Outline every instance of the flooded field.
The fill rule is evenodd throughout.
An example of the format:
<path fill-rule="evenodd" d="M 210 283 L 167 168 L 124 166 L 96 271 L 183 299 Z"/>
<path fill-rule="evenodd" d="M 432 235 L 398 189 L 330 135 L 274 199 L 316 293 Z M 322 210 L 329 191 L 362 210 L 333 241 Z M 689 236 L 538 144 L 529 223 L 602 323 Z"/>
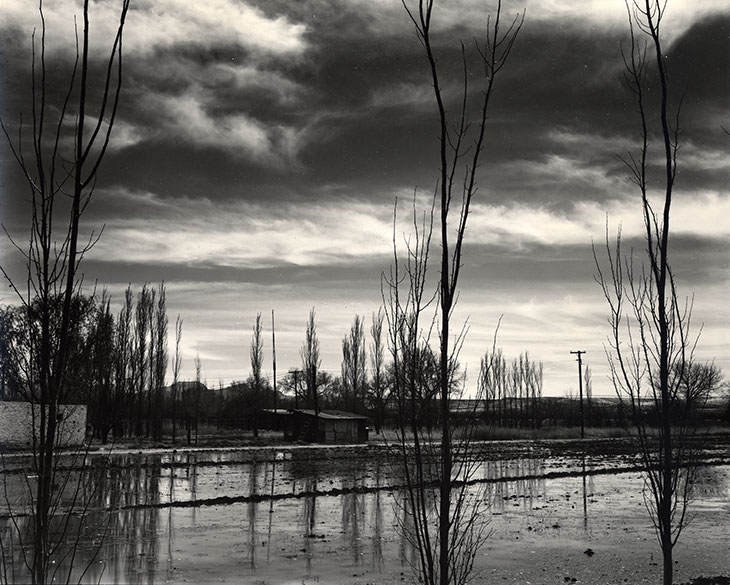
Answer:
<path fill-rule="evenodd" d="M 398 472 L 384 448 L 293 448 L 114 453 L 106 469 L 99 468 L 98 496 L 88 511 L 75 566 L 87 569 L 82 581 L 109 583 L 224 582 L 253 583 L 411 583 L 410 564 L 414 553 L 397 528 L 402 520 L 403 498 Z M 607 441 L 598 445 L 571 443 L 494 443 L 483 446 L 476 482 L 470 486 L 470 496 L 488 504 L 484 515 L 490 534 L 476 562 L 477 569 L 496 583 L 634 583 L 658 581 L 660 554 L 642 495 L 644 485 L 633 455 L 623 446 Z M 676 549 L 677 579 L 730 572 L 730 545 L 724 536 L 730 523 L 730 464 L 727 447 L 720 446 L 705 453 L 709 465 L 702 468 L 693 503 L 693 518 Z M 21 474 L 9 472 L 4 475 L 8 494 L 17 493 Z M 0 529 L 6 537 L 10 519 L 0 517 Z M 6 470 L 23 464 L 20 457 L 6 462 Z"/>

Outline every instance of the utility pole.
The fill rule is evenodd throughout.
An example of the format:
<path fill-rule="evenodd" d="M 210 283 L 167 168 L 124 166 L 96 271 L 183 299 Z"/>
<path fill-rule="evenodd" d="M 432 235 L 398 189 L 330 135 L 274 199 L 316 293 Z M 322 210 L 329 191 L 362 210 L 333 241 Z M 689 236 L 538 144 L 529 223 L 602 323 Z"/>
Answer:
<path fill-rule="evenodd" d="M 276 382 L 277 384 L 276 373 L 276 361 L 275 338 L 274 315 L 274 311 L 272 308 L 271 320 L 272 318 L 272 343 L 273 365 L 273 392 L 274 398 L 273 405 L 274 411 L 276 414 L 277 406 L 277 389 Z"/>
<path fill-rule="evenodd" d="M 584 437 L 584 412 L 583 407 L 582 368 L 582 355 L 587 351 L 579 350 L 577 351 L 572 351 L 569 353 L 577 355 L 578 368 L 579 378 L 579 396 L 580 408 L 581 430 L 581 439 L 585 438 Z"/>

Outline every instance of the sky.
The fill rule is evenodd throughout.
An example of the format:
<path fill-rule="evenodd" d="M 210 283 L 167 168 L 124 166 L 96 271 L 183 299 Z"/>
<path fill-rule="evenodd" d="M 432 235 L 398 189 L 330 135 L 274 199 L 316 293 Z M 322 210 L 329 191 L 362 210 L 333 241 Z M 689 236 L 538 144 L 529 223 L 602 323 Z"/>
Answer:
<path fill-rule="evenodd" d="M 249 346 L 256 313 L 263 318 L 265 372 L 271 376 L 271 311 L 275 311 L 277 375 L 299 366 L 308 312 L 314 307 L 324 369 L 339 376 L 342 339 L 357 314 L 369 321 L 382 302 L 381 277 L 392 265 L 394 236 L 400 247 L 411 229 L 408 218 L 413 200 L 421 211 L 428 205 L 438 174 L 436 110 L 425 56 L 401 3 L 396 0 L 206 0 L 132 0 L 124 38 L 124 84 L 116 126 L 83 227 L 86 234 L 103 227 L 103 236 L 82 263 L 86 288 L 106 288 L 118 308 L 125 287 L 165 281 L 172 347 L 175 316 L 183 318 L 183 378 L 193 379 L 196 354 L 209 386 L 244 379 L 250 374 Z M 592 243 L 602 254 L 606 233 L 622 229 L 624 246 L 644 251 L 639 195 L 620 158 L 637 149 L 639 118 L 623 80 L 622 48 L 628 39 L 626 8 L 621 0 L 571 2 L 524 0 L 503 2 L 504 19 L 526 12 L 524 25 L 498 84 L 489 114 L 487 142 L 467 232 L 455 325 L 469 328 L 459 359 L 473 388 L 481 356 L 496 343 L 510 360 L 525 352 L 544 365 L 544 394 L 561 396 L 578 388 L 574 350 L 585 350 L 584 363 L 592 368 L 594 394 L 612 394 L 605 354 L 609 309 L 596 282 Z M 683 95 L 681 145 L 672 215 L 671 261 L 682 298 L 693 298 L 698 361 L 711 361 L 730 373 L 730 269 L 730 137 L 722 128 L 730 129 L 730 5 L 724 0 L 669 0 L 662 35 L 674 96 Z M 31 33 L 40 20 L 26 0 L 3 0 L 0 12 L 0 114 L 13 135 L 21 114 L 29 120 Z M 475 37 L 482 33 L 495 2 L 453 0 L 436 3 L 434 39 L 450 108 L 458 101 L 460 40 L 472 56 Z M 52 97 L 59 95 L 73 55 L 75 0 L 49 0 L 43 4 L 48 31 L 47 53 Z M 27 191 L 6 143 L 0 147 L 0 218 L 7 232 L 22 240 L 28 225 Z M 101 62 L 112 39 L 119 2 L 97 0 L 91 10 L 92 61 Z M 0 247 L 3 266 L 18 267 L 6 239 Z M 0 303 L 16 302 L 5 286 Z M 661 151 L 651 150 L 652 165 L 660 163 Z M 470 76 L 472 91 L 480 91 L 478 76 Z"/>

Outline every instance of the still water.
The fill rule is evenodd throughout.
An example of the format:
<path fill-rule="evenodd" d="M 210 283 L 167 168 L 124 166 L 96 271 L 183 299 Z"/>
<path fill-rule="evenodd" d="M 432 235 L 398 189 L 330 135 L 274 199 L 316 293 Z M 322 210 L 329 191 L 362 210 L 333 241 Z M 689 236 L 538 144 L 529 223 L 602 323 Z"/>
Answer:
<path fill-rule="evenodd" d="M 88 511 L 73 518 L 74 524 L 85 518 L 74 563 L 74 580 L 92 583 L 143 583 L 232 581 L 249 583 L 326 582 L 331 574 L 357 582 L 359 578 L 381 582 L 407 581 L 414 552 L 398 529 L 403 520 L 403 496 L 398 475 L 386 457 L 338 455 L 336 451 L 323 451 L 321 455 L 301 457 L 296 450 L 280 451 L 258 463 L 241 450 L 114 454 L 109 465 L 97 468 L 97 482 Z M 533 453 L 529 448 L 517 456 L 481 461 L 468 496 L 484 503 L 481 521 L 488 522 L 489 541 L 530 543 L 579 540 L 599 542 L 618 531 L 622 538 L 645 538 L 653 533 L 642 495 L 644 483 L 632 457 L 622 454 L 593 457 Z M 714 465 L 703 468 L 695 497 L 695 509 L 709 516 L 730 518 L 730 465 Z M 21 482 L 29 479 L 19 474 L 5 474 L 5 487 L 12 501 L 20 501 Z M 0 521 L 6 551 L 10 550 L 10 519 L 5 515 Z M 484 563 L 505 561 L 494 548 Z M 15 546 L 16 568 L 22 565 L 22 557 Z M 61 560 L 59 576 L 69 562 Z M 16 580 L 22 581 L 22 570 L 16 570 Z"/>

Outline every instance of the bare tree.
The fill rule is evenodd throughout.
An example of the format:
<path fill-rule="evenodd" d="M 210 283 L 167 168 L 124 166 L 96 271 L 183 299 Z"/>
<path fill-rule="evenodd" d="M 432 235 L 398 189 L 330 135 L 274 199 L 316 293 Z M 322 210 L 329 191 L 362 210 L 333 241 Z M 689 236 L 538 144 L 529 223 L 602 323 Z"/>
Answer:
<path fill-rule="evenodd" d="M 543 362 L 536 363 L 533 361 L 528 364 L 526 372 L 526 380 L 528 401 L 531 405 L 530 409 L 531 417 L 530 423 L 533 427 L 538 428 L 542 426 L 542 400 L 543 378 Z M 528 354 L 526 353 L 526 359 Z"/>
<path fill-rule="evenodd" d="M 426 583 L 463 583 L 467 581 L 473 566 L 474 553 L 480 542 L 482 526 L 468 508 L 463 487 L 457 488 L 455 477 L 467 478 L 472 471 L 464 463 L 466 458 L 460 448 L 454 449 L 449 406 L 454 386 L 460 383 L 456 377 L 458 352 L 466 330 L 462 327 L 452 339 L 451 320 L 457 297 L 463 247 L 472 200 L 477 190 L 477 173 L 484 149 L 488 111 L 496 78 L 505 65 L 525 16 L 517 15 L 506 28 L 502 29 L 500 1 L 493 17 L 488 18 L 483 39 L 475 41 L 479 63 L 478 69 L 484 79 L 476 112 L 469 111 L 474 98 L 470 93 L 470 78 L 477 73 L 469 68 L 466 47 L 462 44 L 462 91 L 458 99 L 450 100 L 442 80 L 442 71 L 433 41 L 432 27 L 434 0 L 422 0 L 412 9 L 405 0 L 403 4 L 425 53 L 437 108 L 439 133 L 438 147 L 440 166 L 434 202 L 437 212 L 438 230 L 441 251 L 438 293 L 438 315 L 436 323 L 439 339 L 438 362 L 440 430 L 441 434 L 438 455 L 438 476 L 437 510 L 430 510 L 428 500 L 419 496 L 410 498 L 409 514 L 416 519 L 417 545 L 420 550 L 419 577 Z M 389 327 L 402 330 L 391 334 L 392 354 L 405 354 L 396 360 L 402 364 L 412 363 L 414 350 L 419 347 L 419 338 L 429 340 L 419 329 L 419 313 L 425 309 L 423 292 L 430 240 L 430 227 L 426 225 L 413 246 L 407 244 L 405 275 L 408 290 L 404 304 L 391 296 Z M 400 286 L 401 275 L 393 271 L 387 281 L 391 290 Z M 454 228 L 450 226 L 452 204 L 459 206 Z M 432 518 L 438 518 L 438 531 L 432 534 Z M 415 482 L 419 483 L 425 470 L 416 470 Z M 413 384 L 399 375 L 399 384 Z M 467 448 L 468 441 L 460 444 Z M 452 495 L 456 498 L 452 508 Z"/>
<path fill-rule="evenodd" d="M 251 376 L 253 396 L 250 415 L 254 436 L 258 436 L 257 416 L 255 410 L 260 407 L 260 402 L 262 394 L 262 377 L 263 355 L 263 339 L 262 330 L 261 313 L 257 313 L 254 324 L 250 348 L 251 372 Z"/>
<path fill-rule="evenodd" d="M 125 417 L 129 427 L 126 431 L 131 434 L 130 408 L 133 404 L 134 394 L 134 384 L 137 361 L 135 355 L 136 350 L 133 333 L 134 297 L 131 285 L 125 290 L 125 301 L 118 315 L 117 324 L 114 362 L 115 376 L 115 398 L 114 402 L 118 417 L 114 432 L 115 438 L 124 435 L 124 427 L 122 423 Z"/>
<path fill-rule="evenodd" d="M 22 325 L 26 311 L 19 307 L 13 306 L 2 306 L 0 310 L 0 400 L 10 400 L 19 398 L 26 389 L 23 372 L 27 370 L 26 361 L 29 354 L 27 350 L 18 350 L 21 345 L 27 344 L 27 337 L 23 334 L 27 329 Z"/>
<path fill-rule="evenodd" d="M 364 398 L 366 383 L 366 357 L 365 336 L 363 322 L 359 315 L 356 315 L 348 335 L 343 338 L 342 347 L 343 358 L 341 369 L 343 386 L 350 399 L 350 408 L 357 413 L 364 405 Z"/>
<path fill-rule="evenodd" d="M 504 403 L 508 392 L 506 360 L 501 349 L 496 348 L 492 351 L 487 353 L 481 358 L 479 379 L 480 391 L 485 399 L 485 413 L 489 422 L 500 426 L 506 423 L 506 407 Z"/>
<path fill-rule="evenodd" d="M 202 365 L 199 353 L 197 353 L 194 359 L 195 373 L 194 407 L 195 409 L 194 417 L 195 437 L 195 443 L 198 443 L 199 412 L 201 403 L 202 383 L 201 379 Z M 188 437 L 188 444 L 190 442 Z"/>
<path fill-rule="evenodd" d="M 181 345 L 183 321 L 180 315 L 178 314 L 175 325 L 175 352 L 173 362 L 172 406 L 172 440 L 174 444 L 176 440 L 176 426 L 178 415 L 177 411 L 178 401 L 178 388 L 180 371 L 182 366 L 182 350 Z"/>
<path fill-rule="evenodd" d="M 153 438 L 157 441 L 162 441 L 164 404 L 164 390 L 169 358 L 168 353 L 168 320 L 166 308 L 166 290 L 164 280 L 159 285 L 154 317 L 154 335 L 155 343 L 152 355 L 153 391 Z"/>
<path fill-rule="evenodd" d="M 543 364 L 530 359 L 528 352 L 522 353 L 508 365 L 502 350 L 493 346 L 492 351 L 487 351 L 481 361 L 481 367 L 478 385 L 485 400 L 485 414 L 488 421 L 499 426 L 521 426 L 540 427 L 542 420 L 542 410 L 541 405 L 543 378 Z"/>
<path fill-rule="evenodd" d="M 417 557 L 414 569 L 422 583 L 435 584 L 438 575 L 436 551 L 433 544 L 435 536 L 429 526 L 434 515 L 430 473 L 433 469 L 426 464 L 430 438 L 420 433 L 416 411 L 417 375 L 421 368 L 419 348 L 423 343 L 422 337 L 430 333 L 428 312 L 435 295 L 426 295 L 427 272 L 433 226 L 433 206 L 419 223 L 414 202 L 413 215 L 413 234 L 405 242 L 405 254 L 399 254 L 395 229 L 396 220 L 394 211 L 393 260 L 389 273 L 383 277 L 382 291 L 388 328 L 388 345 L 393 361 L 393 387 L 398 413 L 399 442 L 398 446 L 402 470 L 406 486 L 400 530 L 413 547 Z"/>
<path fill-rule="evenodd" d="M 314 307 L 310 311 L 306 327 L 305 340 L 300 352 L 304 377 L 306 381 L 307 391 L 307 400 L 310 406 L 317 412 L 319 408 L 317 390 L 317 374 L 321 364 L 319 341 L 317 335 L 315 319 L 316 315 Z"/>
<path fill-rule="evenodd" d="M 713 363 L 708 364 L 696 363 L 692 363 L 687 365 L 679 381 L 681 398 L 686 408 L 696 413 L 704 408 L 710 398 L 722 388 L 723 380 L 723 375 L 721 370 Z"/>
<path fill-rule="evenodd" d="M 253 328 L 252 337 L 250 347 L 251 374 L 254 385 L 254 389 L 257 391 L 260 389 L 262 380 L 263 353 L 263 339 L 262 330 L 261 313 L 257 313 Z"/>
<path fill-rule="evenodd" d="M 385 342 L 383 338 L 383 325 L 385 316 L 381 307 L 377 313 L 372 313 L 372 321 L 370 331 L 371 337 L 370 354 L 371 376 L 370 399 L 376 433 L 380 434 L 385 421 L 388 398 L 388 387 L 384 360 Z"/>
<path fill-rule="evenodd" d="M 609 304 L 611 333 L 607 350 L 613 384 L 620 399 L 630 407 L 647 485 L 647 506 L 654 524 L 663 555 L 663 583 L 671 585 L 673 574 L 673 549 L 685 526 L 696 466 L 693 438 L 697 429 L 691 414 L 693 403 L 682 400 L 682 382 L 691 370 L 696 341 L 689 338 L 692 302 L 680 300 L 670 262 L 670 220 L 676 180 L 679 143 L 679 105 L 670 104 L 669 73 L 660 30 L 667 4 L 659 0 L 632 0 L 627 6 L 631 43 L 629 51 L 624 53 L 625 79 L 636 103 L 640 129 L 640 148 L 638 154 L 630 153 L 623 160 L 641 197 L 646 246 L 644 259 L 640 264 L 632 252 L 624 258 L 620 230 L 613 250 L 606 232 L 606 268 L 602 267 L 594 247 L 598 281 Z M 660 167 L 654 167 L 651 143 L 659 143 L 661 151 Z"/>
<path fill-rule="evenodd" d="M 90 368 L 86 381 L 88 385 L 87 398 L 90 413 L 91 423 L 98 437 L 106 444 L 108 440 L 108 436 L 113 426 L 115 414 L 113 409 L 114 359 L 115 327 L 114 320 L 110 306 L 110 299 L 104 291 L 99 307 L 93 301 L 93 308 L 95 316 L 90 333 L 83 346 Z M 78 369 L 79 362 L 83 363 L 82 359 L 76 359 Z"/>
<path fill-rule="evenodd" d="M 134 381 L 135 411 L 135 434 L 139 436 L 143 433 L 143 423 L 146 417 L 146 405 L 145 396 L 147 392 L 149 368 L 148 363 L 149 344 L 150 318 L 153 308 L 154 301 L 153 299 L 154 291 L 149 289 L 148 283 L 145 283 L 138 294 L 135 312 L 135 344 L 136 376 Z"/>
<path fill-rule="evenodd" d="M 66 384 L 74 325 L 71 305 L 80 288 L 79 264 L 98 238 L 95 233 L 85 240 L 81 235 L 81 218 L 91 201 L 99 169 L 111 140 L 122 84 L 122 38 L 129 1 L 122 0 L 118 24 L 101 76 L 91 75 L 89 1 L 83 5 L 81 32 L 76 37 L 76 56 L 59 103 L 54 103 L 51 97 L 57 88 L 51 86 L 46 54 L 46 26 L 42 3 L 39 3 L 40 39 L 33 32 L 31 95 L 29 101 L 32 123 L 28 126 L 20 122 L 16 140 L 11 139 L 6 121 L 0 119 L 0 124 L 29 189 L 31 219 L 27 248 L 11 242 L 24 257 L 27 270 L 24 284 L 12 277 L 3 265 L 0 269 L 21 303 L 40 322 L 38 359 L 31 362 L 39 365 L 28 378 L 39 415 L 34 421 L 33 470 L 37 477 L 37 486 L 31 491 L 33 532 L 31 556 L 26 561 L 33 583 L 46 583 L 53 571 L 59 544 L 66 536 L 52 516 L 59 504 L 57 467 L 59 405 L 69 391 Z M 61 304 L 60 314 L 56 319 L 54 305 L 58 298 Z M 32 143 L 29 155 L 23 146 Z M 101 80 L 100 88 L 93 85 L 94 80 Z"/>

